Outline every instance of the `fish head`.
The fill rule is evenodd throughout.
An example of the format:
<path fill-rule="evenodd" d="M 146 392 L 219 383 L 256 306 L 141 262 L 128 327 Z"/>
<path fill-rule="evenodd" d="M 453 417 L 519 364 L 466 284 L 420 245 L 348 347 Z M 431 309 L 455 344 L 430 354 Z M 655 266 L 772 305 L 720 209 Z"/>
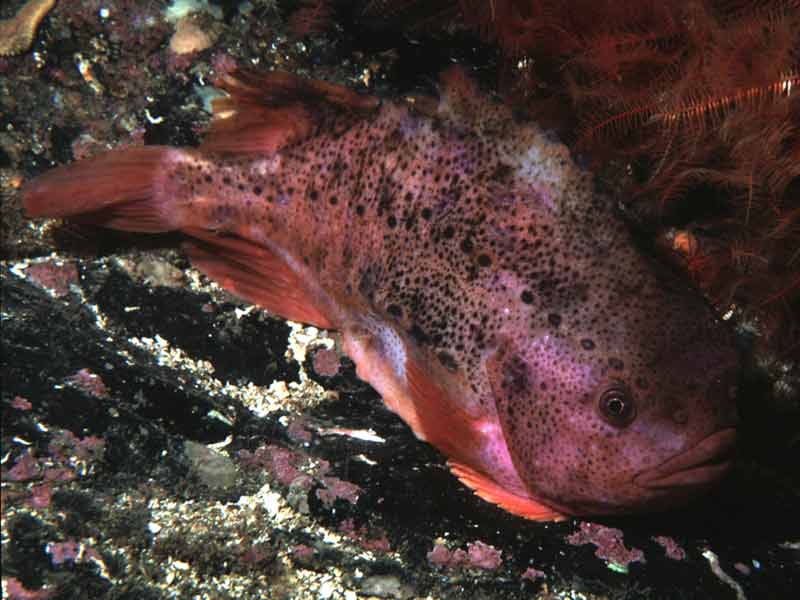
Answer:
<path fill-rule="evenodd" d="M 579 515 L 626 513 L 665 509 L 684 504 L 716 482 L 731 467 L 730 455 L 736 439 L 735 391 L 739 357 L 727 327 L 714 316 L 704 300 L 669 275 L 628 293 L 619 290 L 577 315 L 571 327 L 568 317 L 556 328 L 542 327 L 525 335 L 522 327 L 508 332 L 486 364 L 498 418 L 515 471 L 530 494 L 563 513 Z"/>

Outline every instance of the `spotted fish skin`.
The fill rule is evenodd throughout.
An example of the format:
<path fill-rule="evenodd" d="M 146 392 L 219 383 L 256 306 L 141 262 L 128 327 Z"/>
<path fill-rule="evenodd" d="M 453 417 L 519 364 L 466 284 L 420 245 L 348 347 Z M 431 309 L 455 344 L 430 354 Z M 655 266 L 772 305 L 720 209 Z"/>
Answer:
<path fill-rule="evenodd" d="M 228 82 L 231 97 L 217 113 L 222 125 L 200 149 L 147 148 L 108 155 L 81 170 L 81 163 L 47 174 L 27 187 L 26 204 L 30 215 L 73 216 L 122 229 L 154 231 L 183 230 L 193 241 L 187 249 L 195 265 L 231 290 L 286 317 L 340 330 L 359 373 L 415 431 L 447 455 L 454 473 L 483 497 L 528 518 L 553 519 L 565 514 L 601 514 L 661 508 L 687 499 L 720 477 L 727 464 L 711 464 L 733 444 L 734 407 L 729 391 L 738 361 L 730 335 L 701 297 L 679 277 L 638 250 L 609 200 L 595 192 L 590 176 L 574 164 L 567 149 L 532 123 L 515 120 L 509 110 L 486 97 L 458 70 L 444 75 L 440 100 L 420 111 L 401 104 L 360 100 L 328 85 L 321 90 L 288 80 L 243 75 Z M 137 176 L 145 189 L 103 189 L 106 202 L 74 206 L 64 197 L 79 178 L 101 172 L 121 182 Z M 295 91 L 278 104 L 267 90 L 258 109 L 281 117 L 248 134 L 242 130 L 261 92 L 281 85 Z M 231 123 L 222 121 L 223 108 L 233 114 Z"/>

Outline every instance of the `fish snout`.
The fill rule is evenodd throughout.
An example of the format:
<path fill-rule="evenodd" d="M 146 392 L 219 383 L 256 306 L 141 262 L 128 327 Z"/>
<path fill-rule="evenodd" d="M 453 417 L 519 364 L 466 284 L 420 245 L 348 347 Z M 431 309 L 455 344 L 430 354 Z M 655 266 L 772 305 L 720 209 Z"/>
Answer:
<path fill-rule="evenodd" d="M 633 484 L 660 496 L 672 489 L 671 497 L 680 489 L 681 495 L 690 494 L 693 488 L 709 486 L 723 477 L 730 470 L 737 437 L 736 428 L 738 424 L 737 398 L 739 367 L 729 363 L 715 375 L 700 394 L 695 404 L 678 408 L 672 416 L 674 422 L 680 426 L 689 428 L 689 439 L 695 438 L 693 444 L 659 464 L 640 473 L 633 478 Z"/>
<path fill-rule="evenodd" d="M 637 486 L 653 490 L 678 487 L 692 487 L 711 484 L 721 478 L 732 466 L 732 451 L 735 446 L 737 434 L 735 428 L 729 427 L 709 435 L 687 450 L 636 476 L 633 481 Z"/>
<path fill-rule="evenodd" d="M 706 392 L 706 402 L 712 409 L 715 414 L 719 428 L 735 427 L 739 421 L 737 406 L 738 376 L 739 372 L 738 368 L 733 367 L 726 370 L 712 381 Z"/>

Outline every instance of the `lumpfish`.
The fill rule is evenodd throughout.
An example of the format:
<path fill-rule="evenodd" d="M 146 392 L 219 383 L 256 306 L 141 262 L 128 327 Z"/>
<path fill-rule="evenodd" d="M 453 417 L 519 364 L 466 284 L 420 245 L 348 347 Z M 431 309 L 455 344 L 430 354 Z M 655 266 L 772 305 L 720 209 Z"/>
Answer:
<path fill-rule="evenodd" d="M 454 67 L 442 76 L 439 97 L 406 102 L 382 101 L 333 84 L 306 80 L 284 73 L 235 72 L 220 83 L 229 95 L 214 103 L 214 119 L 204 144 L 195 149 L 154 146 L 121 149 L 48 172 L 26 185 L 23 201 L 30 217 L 68 217 L 121 230 L 144 232 L 183 231 L 191 263 L 232 292 L 285 318 L 341 331 L 344 351 L 354 360 L 358 373 L 415 432 L 446 455 L 453 473 L 480 496 L 518 515 L 538 520 L 669 508 L 698 494 L 725 473 L 735 438 L 735 380 L 739 359 L 730 333 L 703 299 L 676 274 L 639 250 L 609 200 L 596 193 L 590 176 L 575 165 L 566 147 L 485 94 L 460 70 Z"/>

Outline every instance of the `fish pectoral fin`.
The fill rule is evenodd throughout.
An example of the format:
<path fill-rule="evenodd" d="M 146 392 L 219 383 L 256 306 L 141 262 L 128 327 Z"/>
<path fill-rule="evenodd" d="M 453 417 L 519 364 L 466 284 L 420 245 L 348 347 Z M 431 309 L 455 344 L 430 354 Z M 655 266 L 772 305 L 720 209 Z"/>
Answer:
<path fill-rule="evenodd" d="M 194 239 L 183 244 L 192 264 L 227 290 L 284 318 L 313 325 L 320 328 L 333 328 L 332 323 L 323 311 L 314 303 L 314 296 L 285 260 L 269 249 L 237 237 L 223 236 L 201 229 L 187 228 L 182 231 Z"/>
<path fill-rule="evenodd" d="M 357 325 L 345 328 L 343 350 L 355 363 L 358 377 L 370 384 L 381 396 L 386 407 L 403 419 L 419 439 L 427 441 L 426 433 L 417 411 L 417 405 L 408 385 L 407 358 L 406 345 L 402 338 L 390 327 L 367 327 Z"/>
<path fill-rule="evenodd" d="M 431 444 L 449 458 L 467 462 L 477 461 L 477 452 L 480 447 L 480 440 L 475 428 L 476 420 L 465 412 L 431 372 L 429 364 L 415 347 L 390 326 L 374 325 L 368 327 L 352 326 L 344 329 L 344 351 L 355 362 L 358 376 L 369 383 L 382 397 L 386 407 L 398 415 L 407 423 L 418 438 Z"/>
<path fill-rule="evenodd" d="M 531 520 L 542 521 L 560 521 L 566 519 L 567 517 L 544 504 L 533 499 L 517 495 L 505 489 L 485 475 L 466 465 L 451 460 L 447 462 L 453 474 L 464 484 L 471 489 L 481 498 L 502 508 L 511 513 Z"/>
<path fill-rule="evenodd" d="M 315 126 L 324 115 L 345 112 L 366 112 L 374 109 L 381 103 L 376 97 L 360 94 L 344 86 L 322 81 L 305 79 L 283 71 L 261 73 L 244 69 L 238 69 L 231 74 L 220 79 L 216 84 L 230 95 L 214 100 L 212 106 L 214 119 L 200 150 L 217 153 L 232 154 L 272 153 L 315 134 Z"/>

